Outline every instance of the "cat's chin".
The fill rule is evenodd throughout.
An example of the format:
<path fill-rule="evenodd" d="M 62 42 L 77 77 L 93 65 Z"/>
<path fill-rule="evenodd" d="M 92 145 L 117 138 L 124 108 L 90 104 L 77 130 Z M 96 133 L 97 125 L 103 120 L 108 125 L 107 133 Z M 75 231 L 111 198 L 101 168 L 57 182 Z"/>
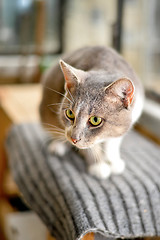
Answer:
<path fill-rule="evenodd" d="M 70 142 L 73 146 L 79 149 L 87 149 L 92 147 L 94 146 L 88 146 L 84 145 L 86 146 L 76 143 L 78 144 L 72 144 L 74 143 Z"/>
<path fill-rule="evenodd" d="M 79 149 L 86 149 L 94 147 L 94 144 L 88 144 L 90 145 L 86 144 L 81 144 L 80 142 L 74 143 L 70 140 L 68 141 L 75 147 Z"/>
<path fill-rule="evenodd" d="M 84 147 L 75 146 L 79 149 L 85 149 L 83 150 L 91 148 L 90 146 L 84 146 L 86 147 L 82 146 Z"/>

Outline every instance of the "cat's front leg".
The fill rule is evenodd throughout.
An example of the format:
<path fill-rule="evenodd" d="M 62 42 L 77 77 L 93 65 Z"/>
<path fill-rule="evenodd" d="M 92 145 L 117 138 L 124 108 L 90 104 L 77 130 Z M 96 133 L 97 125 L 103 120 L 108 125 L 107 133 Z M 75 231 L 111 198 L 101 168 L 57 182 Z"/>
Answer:
<path fill-rule="evenodd" d="M 81 155 L 83 156 L 88 166 L 88 173 L 91 175 L 101 179 L 105 179 L 109 177 L 111 173 L 111 169 L 110 165 L 106 162 L 104 160 L 104 155 L 99 145 L 98 146 L 94 146 L 94 148 L 89 150 L 85 149 L 84 150 L 80 150 Z"/>
<path fill-rule="evenodd" d="M 48 151 L 52 154 L 54 154 L 60 156 L 64 156 L 68 150 L 68 145 L 67 145 L 64 143 L 59 141 L 53 140 L 53 141 L 49 143 L 48 147 Z"/>
<path fill-rule="evenodd" d="M 106 141 L 105 140 L 104 146 L 105 156 L 108 162 L 109 161 L 111 165 L 111 172 L 115 174 L 119 174 L 123 173 L 123 172 L 125 168 L 125 162 L 121 159 L 120 152 L 120 148 L 123 137 L 119 137 L 115 138 L 111 138 Z"/>
<path fill-rule="evenodd" d="M 96 177 L 101 179 L 105 179 L 109 177 L 111 173 L 111 170 L 110 165 L 105 162 L 101 161 L 103 162 L 95 163 L 93 164 L 88 167 L 88 170 L 89 174 L 90 174 Z"/>

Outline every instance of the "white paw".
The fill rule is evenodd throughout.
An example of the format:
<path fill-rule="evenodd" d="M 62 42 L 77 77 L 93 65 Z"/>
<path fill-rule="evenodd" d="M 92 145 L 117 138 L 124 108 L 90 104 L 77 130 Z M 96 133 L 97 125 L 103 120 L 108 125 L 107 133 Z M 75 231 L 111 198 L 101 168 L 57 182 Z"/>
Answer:
<path fill-rule="evenodd" d="M 114 163 L 112 163 L 111 168 L 112 173 L 116 174 L 120 174 L 123 173 L 123 172 L 125 168 L 125 162 L 124 161 L 120 159 L 121 160 L 119 160 Z"/>
<path fill-rule="evenodd" d="M 109 165 L 106 163 L 97 163 L 90 165 L 88 169 L 89 174 L 90 174 L 98 178 L 103 179 L 108 178 L 110 176 L 111 172 L 111 170 L 110 165 Z"/>
<path fill-rule="evenodd" d="M 67 145 L 63 144 L 65 143 L 57 142 L 53 142 L 55 141 L 51 142 L 48 146 L 48 151 L 51 153 L 53 153 L 59 156 L 64 156 L 67 151 Z"/>

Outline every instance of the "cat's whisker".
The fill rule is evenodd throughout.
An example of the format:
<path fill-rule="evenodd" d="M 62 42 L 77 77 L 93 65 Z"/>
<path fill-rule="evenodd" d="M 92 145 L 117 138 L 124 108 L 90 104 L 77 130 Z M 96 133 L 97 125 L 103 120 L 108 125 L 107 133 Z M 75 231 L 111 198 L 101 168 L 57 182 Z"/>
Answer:
<path fill-rule="evenodd" d="M 54 125 L 47 123 L 43 123 L 43 124 L 45 127 L 46 132 L 50 135 L 50 137 L 54 139 L 56 136 L 56 138 L 61 137 L 64 139 L 65 139 L 65 130 L 58 127 Z M 47 126 L 49 127 L 46 127 Z"/>
<path fill-rule="evenodd" d="M 59 114 L 59 109 L 56 110 L 55 108 L 55 110 L 51 107 L 54 107 L 55 105 L 55 107 L 63 105 L 67 107 L 68 109 L 70 105 L 71 104 L 65 103 L 51 103 L 53 104 L 48 104 L 47 106 L 51 111 L 52 112 L 56 114 Z"/>
<path fill-rule="evenodd" d="M 53 128 L 59 129 L 61 131 L 65 131 L 65 130 L 55 125 L 48 123 L 46 123 L 42 122 L 43 125 L 46 125 Z"/>
<path fill-rule="evenodd" d="M 70 99 L 64 94 L 49 87 L 45 86 L 43 87 L 48 88 L 46 89 L 50 90 L 64 97 L 72 104 L 73 104 L 72 100 Z"/>
<path fill-rule="evenodd" d="M 71 93 L 67 87 L 66 91 L 68 92 L 72 99 L 73 103 L 75 102 L 75 101 Z"/>
<path fill-rule="evenodd" d="M 50 111 L 58 115 L 59 113 L 59 112 L 54 110 L 50 107 L 47 107 L 51 110 Z"/>
<path fill-rule="evenodd" d="M 90 152 L 92 156 L 94 161 L 95 161 L 96 164 L 97 162 L 97 158 L 96 158 L 94 153 L 95 153 L 92 148 L 88 148 L 88 149 Z"/>
<path fill-rule="evenodd" d="M 65 133 L 64 132 L 60 132 L 55 130 L 46 130 L 47 133 L 54 138 L 55 136 L 57 138 L 59 136 L 65 137 Z"/>
<path fill-rule="evenodd" d="M 53 137 L 51 136 L 48 137 L 42 141 L 41 148 L 41 150 L 48 145 L 48 143 L 52 141 Z"/>
<path fill-rule="evenodd" d="M 51 128 L 53 128 L 56 129 L 54 128 L 61 130 L 59 131 L 64 131 L 64 129 L 57 126 L 53 124 L 49 123 L 43 123 L 45 122 L 41 123 L 45 126 L 47 126 Z"/>
<path fill-rule="evenodd" d="M 62 137 L 57 137 L 52 139 L 53 142 L 56 143 L 60 142 L 61 143 L 66 143 L 67 142 L 66 138 L 65 138 L 61 136 Z"/>
<path fill-rule="evenodd" d="M 103 161 L 100 156 L 102 156 L 98 153 L 101 151 L 101 147 L 97 145 L 96 148 L 92 149 L 94 148 L 90 148 L 90 149 L 92 153 L 92 155 L 96 163 L 102 162 Z"/>
<path fill-rule="evenodd" d="M 48 130 L 45 131 L 48 133 L 48 139 L 58 139 L 56 138 L 61 137 L 65 138 L 65 137 L 64 133 L 56 131 Z"/>
<path fill-rule="evenodd" d="M 63 137 L 64 139 L 64 135 L 60 133 L 56 133 L 54 132 L 51 134 L 53 134 L 52 138 L 54 138 Z"/>
<path fill-rule="evenodd" d="M 46 131 L 49 133 L 56 133 L 65 134 L 65 132 L 63 131 L 61 131 L 57 129 L 50 128 L 46 128 Z"/>
<path fill-rule="evenodd" d="M 50 131 L 49 133 L 54 135 L 56 135 L 52 137 L 56 137 L 56 138 L 60 136 L 64 137 L 65 136 L 64 133 L 54 132 L 56 131 Z"/>
<path fill-rule="evenodd" d="M 41 148 L 48 147 L 46 146 L 50 144 L 49 143 L 53 141 L 56 142 L 60 142 L 64 143 L 68 141 L 67 140 L 65 137 L 64 132 L 63 133 L 61 132 L 49 130 L 48 132 L 46 129 L 46 131 L 49 135 L 46 137 L 42 143 L 42 144 Z M 55 136 L 51 134 L 56 134 L 56 136 Z"/>
<path fill-rule="evenodd" d="M 67 141 L 67 140 L 63 138 L 59 138 L 58 141 L 60 141 L 62 143 L 66 143 Z"/>
<path fill-rule="evenodd" d="M 51 128 L 47 128 L 45 129 L 48 134 L 54 138 L 56 137 L 56 139 L 58 135 L 59 136 L 65 137 L 65 131 L 61 131 L 56 129 Z M 55 135 L 55 136 L 54 137 L 54 135 Z"/>
<path fill-rule="evenodd" d="M 100 155 L 98 151 L 100 149 L 95 149 L 94 152 L 95 150 L 95 155 L 97 162 L 97 163 L 102 161 L 102 158 L 101 160 Z"/>
<path fill-rule="evenodd" d="M 92 157 L 96 163 L 95 159 L 96 160 L 94 156 L 92 148 L 88 148 L 88 151 L 89 149 L 91 156 L 92 154 Z"/>
<path fill-rule="evenodd" d="M 69 106 L 67 107 L 71 106 L 67 103 L 51 103 L 53 104 L 48 104 L 47 107 L 53 106 L 64 105 Z"/>
<path fill-rule="evenodd" d="M 55 128 L 51 127 L 46 128 L 45 126 L 45 130 L 49 132 L 51 131 L 55 131 L 61 133 L 65 133 L 65 131 Z"/>
<path fill-rule="evenodd" d="M 51 128 L 46 128 L 46 132 L 47 130 L 50 134 L 50 132 L 55 132 L 63 134 L 66 132 L 55 129 Z"/>

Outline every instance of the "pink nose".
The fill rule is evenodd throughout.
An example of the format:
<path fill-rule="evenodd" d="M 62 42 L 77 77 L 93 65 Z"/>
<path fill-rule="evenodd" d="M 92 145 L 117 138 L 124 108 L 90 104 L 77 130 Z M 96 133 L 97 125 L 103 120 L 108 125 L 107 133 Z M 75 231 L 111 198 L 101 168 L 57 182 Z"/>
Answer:
<path fill-rule="evenodd" d="M 79 141 L 78 140 L 71 137 L 72 142 L 75 144 Z"/>

